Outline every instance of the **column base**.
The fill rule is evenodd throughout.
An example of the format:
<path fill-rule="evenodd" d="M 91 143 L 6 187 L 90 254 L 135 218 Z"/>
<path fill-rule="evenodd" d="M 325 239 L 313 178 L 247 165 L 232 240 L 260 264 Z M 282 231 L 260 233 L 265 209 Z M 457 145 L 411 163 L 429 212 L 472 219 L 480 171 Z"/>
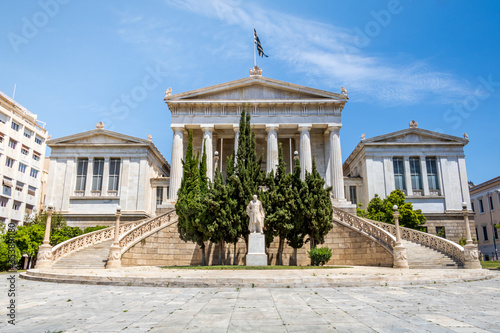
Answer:
<path fill-rule="evenodd" d="M 39 248 L 38 254 L 37 257 L 36 267 L 34 268 L 41 269 L 48 269 L 52 268 L 53 261 L 52 252 L 52 246 L 49 244 L 42 244 Z"/>
<path fill-rule="evenodd" d="M 393 268 L 402 269 L 408 269 L 409 267 L 407 260 L 406 250 L 404 246 L 402 245 L 396 245 L 393 250 L 394 259 L 394 263 Z"/>
<path fill-rule="evenodd" d="M 479 260 L 479 252 L 476 244 L 468 244 L 464 246 L 464 255 L 465 259 L 464 266 L 465 269 L 480 269 L 482 268 L 481 264 Z"/>
<path fill-rule="evenodd" d="M 121 249 L 119 245 L 114 244 L 110 247 L 110 251 L 108 259 L 106 266 L 106 269 L 117 269 L 121 268 Z"/>
<path fill-rule="evenodd" d="M 333 206 L 337 208 L 341 209 L 353 215 L 356 215 L 357 211 L 356 212 L 357 205 L 355 204 L 353 204 L 345 199 L 331 199 L 332 203 Z"/>

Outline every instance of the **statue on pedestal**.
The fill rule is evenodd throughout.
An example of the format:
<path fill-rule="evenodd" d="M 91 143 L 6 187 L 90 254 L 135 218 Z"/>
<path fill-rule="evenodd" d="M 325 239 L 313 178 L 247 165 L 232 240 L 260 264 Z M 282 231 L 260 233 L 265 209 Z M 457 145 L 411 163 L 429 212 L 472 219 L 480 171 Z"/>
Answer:
<path fill-rule="evenodd" d="M 247 205 L 246 212 L 250 219 L 249 224 L 249 229 L 250 233 L 258 233 L 263 234 L 263 230 L 265 214 L 262 206 L 262 202 L 257 199 L 257 195 L 253 195 L 253 200 Z"/>

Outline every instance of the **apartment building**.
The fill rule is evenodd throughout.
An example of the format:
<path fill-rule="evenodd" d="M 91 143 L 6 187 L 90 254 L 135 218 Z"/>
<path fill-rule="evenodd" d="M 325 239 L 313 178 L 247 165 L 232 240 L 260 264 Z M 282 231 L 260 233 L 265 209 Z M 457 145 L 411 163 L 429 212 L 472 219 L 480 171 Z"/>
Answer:
<path fill-rule="evenodd" d="M 477 185 L 470 188 L 470 194 L 472 209 L 474 209 L 476 226 L 475 231 L 475 236 L 478 241 L 478 247 L 483 257 L 483 260 L 498 260 L 499 235 L 498 237 L 499 230 L 495 226 L 500 222 L 500 176 Z"/>
<path fill-rule="evenodd" d="M 0 177 L 2 184 L 0 195 L 0 224 L 6 225 L 11 222 L 22 225 L 26 216 L 35 213 L 40 207 L 43 166 L 45 157 L 46 143 L 48 132 L 38 121 L 37 116 L 0 91 Z"/>

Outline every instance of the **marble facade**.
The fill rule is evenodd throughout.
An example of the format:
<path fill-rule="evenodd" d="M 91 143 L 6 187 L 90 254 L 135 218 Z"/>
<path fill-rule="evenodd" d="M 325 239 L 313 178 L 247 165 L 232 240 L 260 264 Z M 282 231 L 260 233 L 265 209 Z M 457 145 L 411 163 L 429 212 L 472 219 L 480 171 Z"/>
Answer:
<path fill-rule="evenodd" d="M 182 162 L 188 141 L 187 130 L 193 130 L 193 148 L 195 153 L 201 153 L 204 141 L 207 152 L 207 177 L 213 179 L 214 171 L 213 156 L 217 155 L 219 165 L 215 166 L 224 172 L 226 168 L 226 158 L 235 152 L 238 144 L 240 115 L 243 110 L 251 114 L 252 129 L 256 135 L 257 153 L 263 156 L 262 169 L 268 172 L 277 168 L 279 144 L 282 144 L 283 153 L 288 172 L 292 172 L 294 152 L 298 152 L 303 178 L 306 171 L 311 171 L 313 157 L 319 173 L 325 178 L 328 186 L 333 186 L 332 195 L 334 204 L 347 208 L 353 208 L 345 199 L 342 169 L 342 158 L 340 146 L 341 113 L 348 99 L 345 90 L 340 94 L 307 87 L 263 77 L 259 68 L 253 68 L 250 77 L 173 95 L 169 88 L 164 99 L 172 115 L 173 144 L 172 149 L 172 165 L 169 196 L 171 205 L 175 203 L 182 176 Z"/>
<path fill-rule="evenodd" d="M 344 163 L 343 168 L 345 179 L 347 198 L 357 204 L 361 203 L 365 209 L 369 201 L 377 194 L 382 198 L 386 198 L 392 191 L 398 188 L 404 192 L 407 200 L 413 203 L 414 209 L 421 209 L 427 220 L 426 225 L 428 233 L 437 234 L 442 230 L 448 239 L 455 241 L 465 235 L 464 222 L 462 212 L 462 202 L 466 202 L 470 211 L 470 218 L 473 219 L 470 201 L 467 175 L 463 148 L 468 142 L 467 138 L 461 138 L 418 128 L 418 124 L 412 120 L 408 129 L 386 134 L 371 138 L 363 138 Z"/>
<path fill-rule="evenodd" d="M 122 221 L 137 220 L 155 215 L 157 207 L 167 200 L 167 194 L 170 166 L 151 140 L 137 138 L 106 130 L 100 122 L 94 130 L 47 141 L 51 151 L 46 202 L 53 203 L 57 212 L 61 212 L 70 226 L 84 227 L 98 225 L 113 225 L 117 205 L 121 206 Z"/>

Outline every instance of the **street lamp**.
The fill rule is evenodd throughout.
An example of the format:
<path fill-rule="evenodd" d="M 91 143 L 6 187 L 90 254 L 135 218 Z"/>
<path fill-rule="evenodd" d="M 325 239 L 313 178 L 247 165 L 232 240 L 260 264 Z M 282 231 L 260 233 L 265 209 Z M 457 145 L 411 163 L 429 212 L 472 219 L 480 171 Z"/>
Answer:
<path fill-rule="evenodd" d="M 407 259 L 406 250 L 401 241 L 401 236 L 399 222 L 399 217 L 398 206 L 394 204 L 393 209 L 393 213 L 396 229 L 396 244 L 393 250 L 394 260 L 394 268 L 407 269 L 409 268 Z"/>
<path fill-rule="evenodd" d="M 112 245 L 111 245 L 107 263 L 105 267 L 109 269 L 114 268 L 121 268 L 121 249 L 119 244 L 120 230 L 121 205 L 116 206 L 116 216 L 114 234 L 114 240 Z"/>
<path fill-rule="evenodd" d="M 220 152 L 216 151 L 214 153 L 214 171 L 217 171 L 218 164 L 219 158 L 219 153 Z M 222 168 L 221 169 L 222 171 Z"/>
<path fill-rule="evenodd" d="M 53 203 L 49 203 L 46 208 L 47 218 L 43 243 L 39 247 L 37 258 L 36 268 L 52 268 L 52 247 L 50 244 L 51 219 L 55 208 Z"/>

